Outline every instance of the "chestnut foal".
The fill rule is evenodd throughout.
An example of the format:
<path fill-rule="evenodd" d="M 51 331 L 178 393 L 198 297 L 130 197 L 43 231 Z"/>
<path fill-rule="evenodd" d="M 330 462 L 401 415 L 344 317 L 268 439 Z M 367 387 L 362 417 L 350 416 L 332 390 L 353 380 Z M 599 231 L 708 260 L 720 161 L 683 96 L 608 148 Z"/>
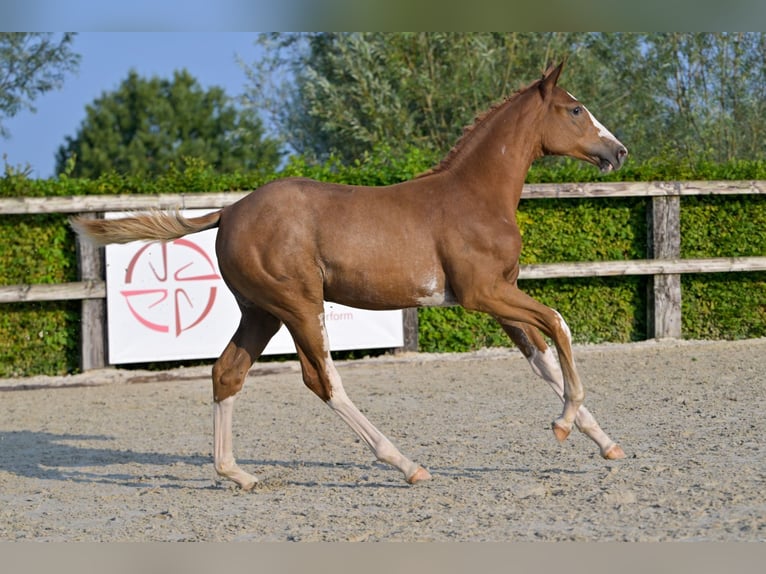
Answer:
<path fill-rule="evenodd" d="M 323 311 L 323 300 L 366 309 L 395 309 L 411 307 L 458 305 L 490 314 L 497 320 L 530 362 L 532 369 L 552 386 L 563 402 L 563 413 L 551 424 L 557 440 L 565 440 L 574 424 L 597 443 L 605 459 L 623 458 L 623 449 L 606 435 L 582 403 L 584 393 L 573 359 L 570 330 L 559 313 L 524 294 L 517 285 L 521 239 L 515 216 L 527 172 L 534 159 L 550 154 L 579 158 L 607 172 L 621 167 L 628 151 L 574 96 L 557 86 L 563 63 L 479 117 L 439 165 L 413 180 L 381 188 L 324 183 L 300 177 L 272 181 L 228 207 L 201 217 L 185 218 L 176 213 L 155 212 L 116 220 L 72 219 L 75 229 L 98 244 L 123 243 L 138 240 L 171 241 L 187 234 L 218 227 L 216 249 L 220 272 L 242 308 L 240 325 L 213 368 L 214 430 L 214 462 L 217 473 L 250 490 L 258 479 L 238 467 L 233 454 L 232 425 L 234 401 L 251 366 L 283 323 L 295 341 L 305 384 L 347 423 L 367 444 L 377 458 L 399 469 L 410 484 L 431 478 L 428 471 L 406 457 L 351 403 L 331 358 Z M 560 366 L 541 335 L 541 331 L 555 343 Z"/>

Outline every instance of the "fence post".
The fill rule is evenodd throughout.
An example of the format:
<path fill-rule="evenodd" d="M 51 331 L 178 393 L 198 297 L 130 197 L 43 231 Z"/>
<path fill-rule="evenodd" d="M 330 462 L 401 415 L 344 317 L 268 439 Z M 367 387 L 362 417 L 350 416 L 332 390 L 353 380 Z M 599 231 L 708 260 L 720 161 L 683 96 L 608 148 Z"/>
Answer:
<path fill-rule="evenodd" d="M 404 346 L 398 351 L 403 352 L 418 352 L 418 319 L 417 308 L 407 308 L 403 310 L 403 324 Z"/>
<path fill-rule="evenodd" d="M 681 274 L 659 274 L 653 276 L 649 286 L 648 300 L 648 336 L 655 338 L 681 338 Z M 680 183 L 675 183 L 676 195 L 653 197 L 651 208 L 648 212 L 648 237 L 649 257 L 656 259 L 674 259 L 680 257 Z"/>
<path fill-rule="evenodd" d="M 102 368 L 106 365 L 105 354 L 106 328 L 105 299 L 83 299 L 81 303 L 80 369 L 84 372 L 93 369 Z M 103 250 L 86 241 L 82 240 L 78 234 L 76 244 L 79 277 L 81 281 L 99 281 L 103 279 L 104 275 Z M 95 218 L 96 214 L 88 213 L 81 216 L 88 218 Z"/>

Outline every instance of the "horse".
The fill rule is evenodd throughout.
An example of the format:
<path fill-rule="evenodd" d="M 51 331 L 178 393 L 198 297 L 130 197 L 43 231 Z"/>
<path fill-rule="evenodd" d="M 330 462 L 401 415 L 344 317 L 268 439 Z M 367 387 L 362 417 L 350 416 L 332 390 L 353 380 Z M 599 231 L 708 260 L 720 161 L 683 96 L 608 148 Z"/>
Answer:
<path fill-rule="evenodd" d="M 583 403 L 584 391 L 573 358 L 571 331 L 561 315 L 522 292 L 517 285 L 522 238 L 515 217 L 526 175 L 533 161 L 545 155 L 569 156 L 593 164 L 605 173 L 623 166 L 628 149 L 572 95 L 557 85 L 564 63 L 547 68 L 540 79 L 515 92 L 477 117 L 438 165 L 408 181 L 386 186 L 342 185 L 295 177 L 273 180 L 221 210 L 189 219 L 174 211 L 157 211 L 109 220 L 74 217 L 70 223 L 79 234 L 98 245 L 142 240 L 168 242 L 193 233 L 217 227 L 216 251 L 221 274 L 242 312 L 239 325 L 212 369 L 215 472 L 248 491 L 259 479 L 239 467 L 234 456 L 232 434 L 234 402 L 251 367 L 283 324 L 294 340 L 304 383 L 366 443 L 377 459 L 398 469 L 410 485 L 432 478 L 428 470 L 408 458 L 362 414 L 347 395 L 332 359 L 325 322 L 323 301 L 376 310 L 458 305 L 493 316 L 525 356 L 534 372 L 548 382 L 563 402 L 563 411 L 551 424 L 556 440 L 565 441 L 574 425 L 594 441 L 605 459 L 623 459 L 625 451 L 604 432 Z M 558 362 L 543 334 L 556 346 Z"/>

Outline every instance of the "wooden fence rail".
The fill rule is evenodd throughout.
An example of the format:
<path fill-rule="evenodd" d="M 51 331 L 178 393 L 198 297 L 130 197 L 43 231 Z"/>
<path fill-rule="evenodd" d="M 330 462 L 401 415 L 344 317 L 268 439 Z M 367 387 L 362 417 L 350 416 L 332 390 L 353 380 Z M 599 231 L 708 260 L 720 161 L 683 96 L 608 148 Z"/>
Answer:
<path fill-rule="evenodd" d="M 680 259 L 680 198 L 686 196 L 713 195 L 766 195 L 766 181 L 688 181 L 684 182 L 639 182 L 560 184 L 532 184 L 525 186 L 522 199 L 571 198 L 645 197 L 651 204 L 648 214 L 648 259 L 643 260 L 542 264 L 522 266 L 519 279 L 540 279 L 629 275 L 653 275 L 648 312 L 650 336 L 656 338 L 678 338 L 681 334 L 681 274 L 762 271 L 766 270 L 766 257 Z M 64 300 L 82 300 L 81 369 L 86 370 L 105 366 L 105 288 L 102 250 L 78 241 L 78 264 L 80 281 L 65 284 L 0 286 L 0 303 Z M 98 214 L 110 211 L 137 211 L 149 209 L 217 209 L 235 202 L 250 192 L 216 192 L 210 193 L 136 195 L 113 195 L 0 199 L 0 215 L 58 213 Z M 417 316 L 414 310 L 405 310 L 405 349 L 417 349 Z"/>

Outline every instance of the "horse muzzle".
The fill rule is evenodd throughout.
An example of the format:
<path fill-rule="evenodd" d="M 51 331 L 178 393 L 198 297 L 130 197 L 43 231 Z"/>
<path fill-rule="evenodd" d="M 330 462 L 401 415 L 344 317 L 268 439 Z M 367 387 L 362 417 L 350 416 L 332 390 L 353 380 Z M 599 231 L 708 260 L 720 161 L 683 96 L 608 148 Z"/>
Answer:
<path fill-rule="evenodd" d="M 607 146 L 599 153 L 595 154 L 595 159 L 598 160 L 594 162 L 599 168 L 602 173 L 608 173 L 614 170 L 620 169 L 624 163 L 628 153 L 627 148 L 621 144 L 615 142 L 615 144 Z"/>

